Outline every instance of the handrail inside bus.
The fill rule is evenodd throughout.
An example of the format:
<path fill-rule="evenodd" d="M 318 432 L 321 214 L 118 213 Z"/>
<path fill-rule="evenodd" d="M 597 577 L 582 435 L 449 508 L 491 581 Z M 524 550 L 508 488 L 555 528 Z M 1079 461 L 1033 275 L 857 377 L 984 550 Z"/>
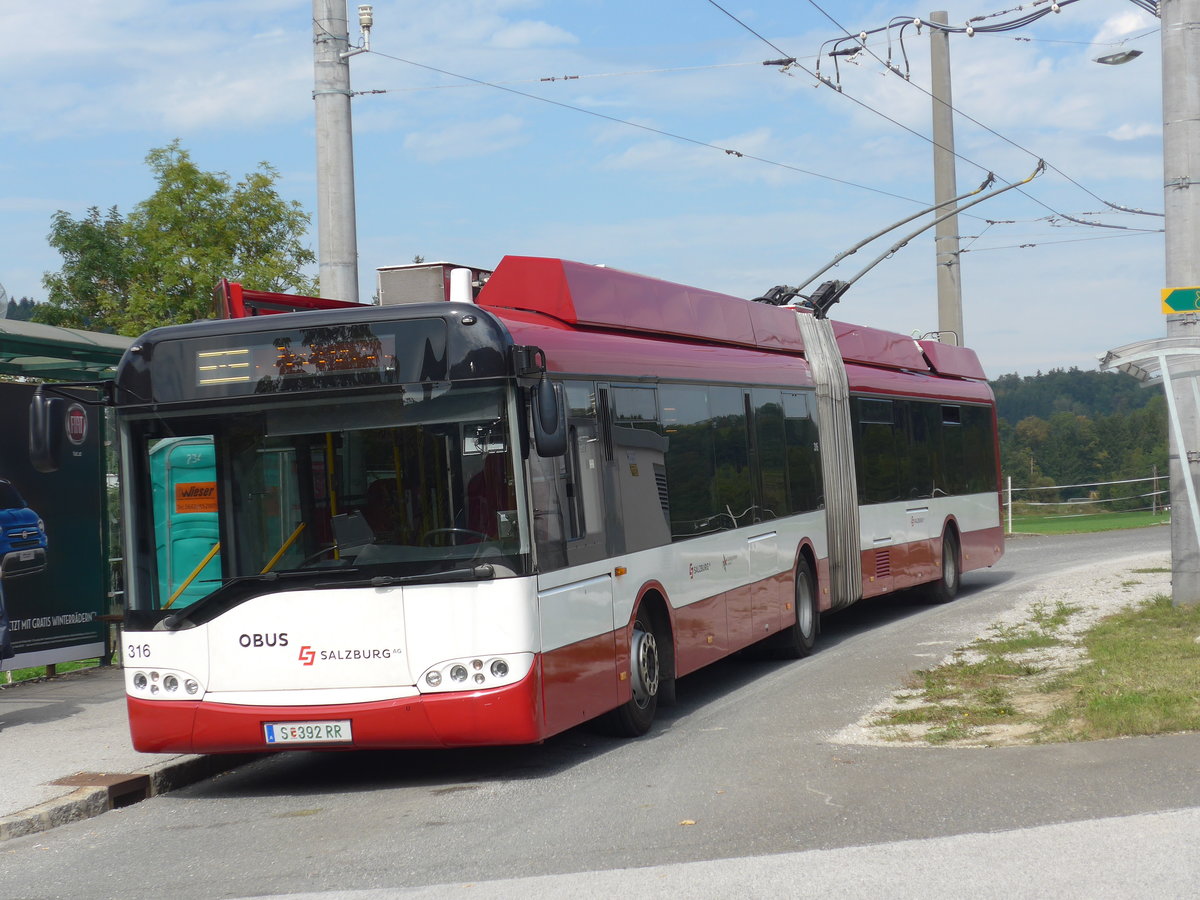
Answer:
<path fill-rule="evenodd" d="M 294 543 L 306 527 L 306 523 L 301 522 L 285 541 L 259 574 L 265 574 L 272 570 L 277 563 Z"/>
<path fill-rule="evenodd" d="M 173 604 L 218 552 L 220 548 L 220 543 L 218 540 L 207 554 L 171 596 L 163 606 L 164 609 L 169 609 Z"/>

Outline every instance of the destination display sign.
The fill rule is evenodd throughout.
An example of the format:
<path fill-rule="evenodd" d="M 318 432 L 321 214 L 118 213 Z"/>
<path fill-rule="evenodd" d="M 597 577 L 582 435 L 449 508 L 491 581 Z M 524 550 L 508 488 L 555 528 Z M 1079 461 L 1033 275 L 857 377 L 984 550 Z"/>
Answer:
<path fill-rule="evenodd" d="M 398 323 L 360 323 L 245 333 L 162 342 L 154 348 L 160 373 L 175 372 L 182 377 L 155 377 L 154 399 L 161 402 L 289 392 L 443 381 L 447 376 L 447 323 L 439 318 L 409 320 Z"/>
<path fill-rule="evenodd" d="M 379 379 L 396 369 L 395 338 L 391 335 L 379 335 L 366 326 L 312 329 L 302 335 L 284 334 L 275 336 L 266 342 L 196 352 L 196 384 L 201 387 L 238 384 L 254 385 L 256 392 L 280 388 L 286 379 L 311 379 L 324 375 L 346 376 L 373 375 Z"/>

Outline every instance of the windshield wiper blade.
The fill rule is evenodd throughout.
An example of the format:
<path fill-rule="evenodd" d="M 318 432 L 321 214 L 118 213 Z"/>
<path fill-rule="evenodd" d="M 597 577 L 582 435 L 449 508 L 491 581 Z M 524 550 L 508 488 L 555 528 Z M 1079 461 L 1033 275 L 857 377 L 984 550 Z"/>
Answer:
<path fill-rule="evenodd" d="M 221 586 L 192 605 L 166 616 L 160 623 L 165 630 L 173 631 L 185 627 L 195 627 L 187 624 L 196 613 L 200 613 L 221 601 L 229 598 L 233 588 L 239 585 L 255 583 L 270 583 L 283 579 L 290 579 L 322 577 L 325 573 L 320 570 L 289 570 L 281 572 L 271 572 L 234 576 L 223 580 Z M 348 573 L 357 573 L 357 567 L 349 567 L 338 571 Z"/>
<path fill-rule="evenodd" d="M 279 579 L 300 576 L 309 576 L 315 573 L 310 570 L 288 570 L 282 572 L 272 571 L 268 572 L 234 576 L 222 579 L 221 586 L 226 587 L 234 584 L 250 582 L 271 582 Z"/>
<path fill-rule="evenodd" d="M 494 577 L 495 569 L 491 564 L 483 564 L 474 567 L 408 576 L 379 576 L 355 580 L 317 583 L 312 587 L 319 588 L 384 587 L 396 585 L 426 583 L 433 583 L 441 581 L 472 580 L 486 580 Z"/>

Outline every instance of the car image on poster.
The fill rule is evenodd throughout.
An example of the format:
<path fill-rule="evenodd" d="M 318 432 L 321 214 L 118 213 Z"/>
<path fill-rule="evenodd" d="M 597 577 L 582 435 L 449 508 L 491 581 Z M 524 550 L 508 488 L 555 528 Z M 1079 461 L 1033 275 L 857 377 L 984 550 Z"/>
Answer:
<path fill-rule="evenodd" d="M 35 511 L 29 508 L 19 491 L 9 480 L 0 477 L 0 576 L 6 579 L 39 573 L 46 569 L 46 556 L 47 540 L 44 521 Z"/>

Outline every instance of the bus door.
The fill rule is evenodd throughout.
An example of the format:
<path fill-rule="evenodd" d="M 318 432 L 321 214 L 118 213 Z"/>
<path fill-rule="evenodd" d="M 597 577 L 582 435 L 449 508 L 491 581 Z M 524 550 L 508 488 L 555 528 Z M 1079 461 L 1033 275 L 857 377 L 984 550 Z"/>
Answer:
<path fill-rule="evenodd" d="M 538 596 L 542 646 L 543 710 L 548 729 L 555 732 L 609 710 L 618 703 L 617 635 L 628 617 L 617 622 L 619 604 L 614 597 L 612 566 L 607 541 L 605 492 L 606 452 L 601 437 L 596 389 L 590 382 L 566 382 L 562 393 L 567 407 L 568 446 L 562 457 L 542 458 L 531 447 L 530 472 L 538 562 Z"/>
<path fill-rule="evenodd" d="M 861 558 L 864 596 L 872 596 L 892 591 L 896 558 L 903 553 L 903 526 L 895 512 L 906 499 L 901 477 L 907 451 L 904 428 L 898 427 L 896 402 L 890 398 L 854 397 L 852 402 L 855 431 L 855 452 L 860 502 Z"/>

